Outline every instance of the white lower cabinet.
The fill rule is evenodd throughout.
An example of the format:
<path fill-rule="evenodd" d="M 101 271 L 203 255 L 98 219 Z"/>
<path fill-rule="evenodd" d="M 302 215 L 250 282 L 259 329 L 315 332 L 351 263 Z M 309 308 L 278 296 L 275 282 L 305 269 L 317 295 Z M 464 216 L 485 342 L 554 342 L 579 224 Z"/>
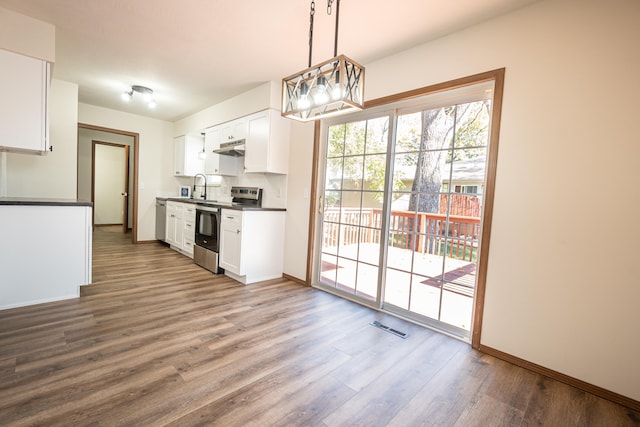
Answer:
<path fill-rule="evenodd" d="M 196 215 L 195 206 L 190 204 L 185 204 L 184 208 L 183 219 L 182 250 L 192 258 L 193 258 L 193 253 L 195 241 L 195 225 Z"/>
<path fill-rule="evenodd" d="M 242 211 L 222 210 L 222 217 L 221 221 L 219 265 L 228 272 L 238 275 L 242 275 L 243 271 L 241 267 L 242 227 Z"/>
<path fill-rule="evenodd" d="M 195 206 L 186 203 L 167 201 L 166 224 L 166 242 L 170 244 L 171 248 L 193 258 L 193 248 L 195 240 Z"/>
<path fill-rule="evenodd" d="M 249 210 L 242 211 L 238 210 L 223 209 L 221 223 L 219 265 L 225 269 L 225 274 L 245 284 L 278 278 L 282 277 L 283 267 L 284 239 L 285 211 Z"/>
<path fill-rule="evenodd" d="M 166 207 L 166 242 L 173 246 L 182 246 L 182 228 L 183 204 L 175 202 L 168 201 Z"/>

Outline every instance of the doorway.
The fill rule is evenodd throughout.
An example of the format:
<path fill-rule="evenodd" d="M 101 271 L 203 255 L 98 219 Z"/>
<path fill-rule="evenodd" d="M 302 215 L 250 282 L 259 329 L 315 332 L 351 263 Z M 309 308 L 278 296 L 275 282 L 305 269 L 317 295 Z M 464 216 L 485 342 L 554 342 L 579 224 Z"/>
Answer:
<path fill-rule="evenodd" d="M 92 182 L 93 226 L 121 225 L 123 234 L 128 231 L 128 206 L 129 180 L 129 146 L 93 140 L 92 145 Z"/>
<path fill-rule="evenodd" d="M 321 159 L 317 175 L 319 203 L 316 207 L 313 274 L 312 285 L 369 306 L 389 312 L 474 343 L 478 342 L 481 325 L 495 173 L 502 88 L 503 69 L 436 86 L 436 90 L 415 91 L 392 102 L 379 101 L 378 107 L 367 108 L 362 112 L 322 122 L 316 155 Z"/>
<path fill-rule="evenodd" d="M 119 191 L 116 196 L 122 199 L 123 205 L 126 200 L 126 206 L 122 205 L 119 209 L 126 214 L 126 220 L 122 222 L 122 231 L 131 230 L 131 243 L 137 243 L 138 192 L 139 134 L 122 130 L 78 123 L 78 173 L 77 190 L 78 198 L 84 200 L 93 200 L 95 187 L 94 186 L 94 141 L 102 142 L 101 146 L 112 144 L 116 146 L 128 146 L 128 152 L 127 159 L 130 165 L 126 168 L 128 175 L 126 182 L 127 191 Z"/>

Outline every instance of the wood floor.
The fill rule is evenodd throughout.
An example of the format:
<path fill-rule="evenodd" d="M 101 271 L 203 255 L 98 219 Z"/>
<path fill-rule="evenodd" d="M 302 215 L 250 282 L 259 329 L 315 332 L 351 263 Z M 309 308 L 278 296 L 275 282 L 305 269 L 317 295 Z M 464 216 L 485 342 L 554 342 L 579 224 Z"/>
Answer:
<path fill-rule="evenodd" d="M 49 426 L 201 426 L 419 426 L 640 426 L 639 413 L 475 351 L 466 344 L 313 289 L 283 280 L 245 286 L 225 277 L 216 276 L 196 266 L 192 261 L 160 244 L 131 245 L 116 229 L 98 229 L 94 235 L 94 284 L 78 299 L 0 311 L 0 426 L 36 425 Z M 375 320 L 410 335 L 404 340 L 369 324 Z"/>

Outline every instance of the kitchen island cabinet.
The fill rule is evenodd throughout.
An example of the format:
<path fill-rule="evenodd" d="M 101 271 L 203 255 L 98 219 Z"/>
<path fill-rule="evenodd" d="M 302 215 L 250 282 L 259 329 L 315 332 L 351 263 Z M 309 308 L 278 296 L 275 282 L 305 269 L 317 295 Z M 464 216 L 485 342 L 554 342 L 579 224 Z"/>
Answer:
<path fill-rule="evenodd" d="M 91 283 L 92 263 L 92 204 L 88 202 L 43 199 L 33 200 L 17 198 L 0 198 L 0 269 L 1 273 L 0 288 L 0 309 L 4 309 L 65 299 L 79 297 L 81 286 Z"/>
<path fill-rule="evenodd" d="M 225 269 L 226 275 L 242 283 L 247 284 L 282 277 L 283 267 L 285 211 L 245 210 L 222 209 L 220 240 L 220 267 Z"/>

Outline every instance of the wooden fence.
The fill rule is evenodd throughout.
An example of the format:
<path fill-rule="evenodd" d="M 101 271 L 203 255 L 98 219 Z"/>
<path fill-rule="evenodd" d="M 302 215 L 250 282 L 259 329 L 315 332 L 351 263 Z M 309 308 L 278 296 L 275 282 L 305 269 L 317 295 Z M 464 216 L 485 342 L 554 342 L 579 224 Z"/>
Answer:
<path fill-rule="evenodd" d="M 445 256 L 453 258 L 475 262 L 477 257 L 478 241 L 480 230 L 480 217 L 450 215 L 448 219 L 444 214 L 427 213 L 393 210 L 391 214 L 389 229 L 389 246 L 412 250 L 418 252 Z M 380 243 L 382 214 L 381 209 L 367 208 L 363 209 L 355 208 L 327 208 L 324 213 L 324 238 L 323 243 L 325 248 L 358 243 Z"/>
<path fill-rule="evenodd" d="M 472 217 L 480 217 L 481 213 L 480 196 L 469 194 L 451 193 L 453 194 L 440 194 L 440 214 L 445 214 L 447 209 L 447 204 L 450 197 L 451 201 L 451 205 L 449 207 L 449 211 L 450 215 L 454 215 Z"/>

